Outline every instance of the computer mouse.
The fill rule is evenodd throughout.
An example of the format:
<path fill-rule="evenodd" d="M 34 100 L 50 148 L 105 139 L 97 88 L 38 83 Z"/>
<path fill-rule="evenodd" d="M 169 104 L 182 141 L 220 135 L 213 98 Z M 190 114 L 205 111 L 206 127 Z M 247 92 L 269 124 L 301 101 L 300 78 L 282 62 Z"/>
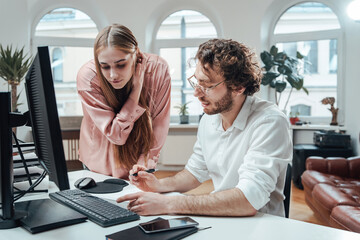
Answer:
<path fill-rule="evenodd" d="M 75 187 L 81 189 L 87 189 L 93 187 L 95 187 L 97 185 L 94 179 L 93 179 L 89 177 L 83 177 L 85 178 L 81 178 L 77 180 L 74 184 Z"/>
<path fill-rule="evenodd" d="M 107 179 L 102 182 L 107 183 L 122 185 L 126 186 L 129 185 L 125 180 L 116 178 L 109 178 L 111 179 Z"/>

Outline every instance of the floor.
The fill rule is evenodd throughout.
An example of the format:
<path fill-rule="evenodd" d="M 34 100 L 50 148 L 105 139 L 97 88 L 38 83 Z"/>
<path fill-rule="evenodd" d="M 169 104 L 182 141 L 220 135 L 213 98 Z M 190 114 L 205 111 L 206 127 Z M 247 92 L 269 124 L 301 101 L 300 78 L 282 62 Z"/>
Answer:
<path fill-rule="evenodd" d="M 302 221 L 316 224 L 325 226 L 329 226 L 328 224 L 323 221 L 316 218 L 313 212 L 308 206 L 305 202 L 305 198 L 304 191 L 300 189 L 298 189 L 293 183 L 291 189 L 291 194 L 290 211 L 289 218 Z"/>

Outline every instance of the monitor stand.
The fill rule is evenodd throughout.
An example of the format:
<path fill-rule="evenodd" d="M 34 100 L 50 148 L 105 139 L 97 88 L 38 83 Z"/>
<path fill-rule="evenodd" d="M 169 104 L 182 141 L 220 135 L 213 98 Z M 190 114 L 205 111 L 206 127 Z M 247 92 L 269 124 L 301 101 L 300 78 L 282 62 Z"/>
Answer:
<path fill-rule="evenodd" d="M 13 173 L 12 150 L 12 136 L 11 132 L 12 124 L 22 123 L 23 117 L 13 117 L 10 108 L 10 92 L 0 92 L 0 159 L 0 200 L 1 206 L 0 215 L 0 229 L 14 228 L 20 225 L 20 219 L 26 215 L 26 213 L 17 211 L 14 210 L 13 201 L 14 203 L 13 194 Z M 19 122 L 15 121 L 19 119 Z"/>
<path fill-rule="evenodd" d="M 27 214 L 26 212 L 20 211 L 15 211 L 15 212 L 11 219 L 4 219 L 0 217 L 0 229 L 7 229 L 19 227 L 21 224 L 20 220 L 26 216 Z"/>

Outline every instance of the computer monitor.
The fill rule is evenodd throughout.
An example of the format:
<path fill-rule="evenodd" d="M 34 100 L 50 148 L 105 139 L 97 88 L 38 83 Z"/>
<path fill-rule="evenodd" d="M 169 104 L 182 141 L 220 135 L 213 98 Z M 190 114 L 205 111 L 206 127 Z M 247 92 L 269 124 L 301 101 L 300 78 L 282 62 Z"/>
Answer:
<path fill-rule="evenodd" d="M 1 92 L 0 95 L 0 160 L 0 197 L 1 205 L 0 216 L 1 214 L 0 223 L 0 229 L 6 228 L 10 228 L 16 226 L 16 222 L 14 214 L 13 199 L 13 176 L 12 153 L 12 137 L 10 121 L 10 92 Z"/>
<path fill-rule="evenodd" d="M 13 192 L 13 173 L 12 150 L 12 139 L 11 128 L 16 126 L 15 121 L 23 124 L 27 121 L 31 123 L 36 152 L 40 163 L 48 174 L 51 181 L 55 182 L 60 190 L 70 189 L 66 164 L 62 142 L 62 139 L 52 76 L 48 47 L 38 47 L 37 54 L 26 76 L 26 80 L 25 85 L 29 110 L 29 114 L 25 114 L 21 116 L 10 111 L 10 93 L 0 93 L 0 153 L 0 194 L 1 206 L 0 229 L 14 227 L 18 224 L 18 220 L 21 216 L 16 213 L 14 209 Z M 25 120 L 18 120 L 20 117 L 25 118 L 30 115 L 30 119 Z"/>
<path fill-rule="evenodd" d="M 38 47 L 38 52 L 26 76 L 26 80 L 25 84 L 30 115 L 33 137 L 35 145 L 36 153 L 40 162 L 48 173 L 50 181 L 54 181 L 61 191 L 62 190 L 69 189 L 69 183 L 63 146 L 62 142 L 62 138 L 56 101 L 49 54 L 48 47 Z"/>

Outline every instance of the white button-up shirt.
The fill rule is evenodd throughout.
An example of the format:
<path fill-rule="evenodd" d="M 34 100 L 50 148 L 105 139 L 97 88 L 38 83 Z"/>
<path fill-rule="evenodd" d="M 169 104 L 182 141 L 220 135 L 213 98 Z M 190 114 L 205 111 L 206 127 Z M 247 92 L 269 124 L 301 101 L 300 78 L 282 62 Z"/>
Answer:
<path fill-rule="evenodd" d="M 211 178 L 214 185 L 214 192 L 235 188 L 240 189 L 253 207 L 259 211 L 276 215 L 284 216 L 284 207 L 283 203 L 284 197 L 283 192 L 285 181 L 286 169 L 292 158 L 292 142 L 287 118 L 278 108 L 275 104 L 262 100 L 257 97 L 247 96 L 242 108 L 231 127 L 225 131 L 222 126 L 221 116 L 219 114 L 213 115 L 204 115 L 201 120 L 197 135 L 197 141 L 194 147 L 194 151 L 185 168 L 189 171 L 201 182 L 205 181 Z"/>

